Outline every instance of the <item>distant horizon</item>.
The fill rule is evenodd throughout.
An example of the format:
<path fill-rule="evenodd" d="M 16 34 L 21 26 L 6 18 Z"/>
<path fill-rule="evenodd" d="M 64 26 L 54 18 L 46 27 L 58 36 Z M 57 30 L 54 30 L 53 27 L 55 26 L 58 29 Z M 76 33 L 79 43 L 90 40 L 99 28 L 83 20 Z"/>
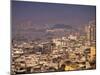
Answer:
<path fill-rule="evenodd" d="M 96 19 L 96 6 L 87 5 L 83 5 L 69 4 L 52 3 L 40 2 L 35 2 L 21 1 L 13 0 L 11 1 L 12 3 L 11 7 L 12 9 L 11 8 L 12 16 L 12 35 L 13 37 L 17 35 L 15 34 L 21 34 L 21 36 L 26 36 L 24 37 L 31 35 L 31 36 L 35 35 L 34 36 L 43 34 L 44 35 L 44 29 L 49 27 L 49 28 L 54 24 L 63 24 L 68 25 L 73 27 L 78 28 L 81 26 L 84 26 L 84 24 L 88 24 L 90 20 L 91 21 Z M 33 30 L 35 29 L 37 28 L 43 31 L 43 32 L 43 33 L 39 33 L 39 34 L 34 32 Z"/>

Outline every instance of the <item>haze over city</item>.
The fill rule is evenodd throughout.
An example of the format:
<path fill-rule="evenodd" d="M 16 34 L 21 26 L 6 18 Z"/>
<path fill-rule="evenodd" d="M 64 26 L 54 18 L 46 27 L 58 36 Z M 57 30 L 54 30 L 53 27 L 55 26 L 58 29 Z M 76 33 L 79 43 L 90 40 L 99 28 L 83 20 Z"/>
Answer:
<path fill-rule="evenodd" d="M 63 4 L 50 3 L 46 3 L 30 2 L 16 1 L 12 1 L 12 31 L 13 37 L 17 38 L 19 38 L 15 36 L 20 35 L 22 36 L 20 37 L 24 36 L 24 37 L 28 36 L 32 37 L 31 38 L 35 36 L 39 37 L 39 35 L 44 36 L 48 36 L 45 33 L 46 29 L 53 27 L 56 24 L 61 24 L 68 25 L 74 28 L 77 28 L 81 26 L 84 26 L 85 23 L 86 25 L 89 21 L 94 20 L 95 20 L 96 14 L 95 16 L 96 12 L 95 6 L 91 6 L 85 5 L 87 6 L 79 5 Z M 38 33 L 35 31 L 33 30 L 37 30 L 38 32 Z M 38 31 L 37 29 L 38 27 Z M 30 37 L 26 37 L 28 38 Z"/>
<path fill-rule="evenodd" d="M 70 71 L 89 70 L 96 69 L 96 6 L 79 5 L 63 4 L 52 3 L 32 2 L 16 1 L 12 1 L 12 43 L 11 50 L 12 48 L 11 55 L 12 55 L 11 72 L 12 75 L 21 74 L 41 73 L 42 72 L 53 72 Z"/>

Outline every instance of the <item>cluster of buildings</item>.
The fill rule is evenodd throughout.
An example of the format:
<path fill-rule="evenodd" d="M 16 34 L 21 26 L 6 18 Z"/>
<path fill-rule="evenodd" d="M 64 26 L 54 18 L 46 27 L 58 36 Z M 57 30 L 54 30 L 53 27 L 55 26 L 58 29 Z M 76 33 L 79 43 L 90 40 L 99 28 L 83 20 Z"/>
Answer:
<path fill-rule="evenodd" d="M 85 35 L 75 35 L 71 34 L 69 35 L 56 38 L 52 38 L 51 40 L 44 42 L 28 41 L 29 42 L 21 41 L 16 41 L 14 40 L 12 44 L 12 62 L 11 66 L 12 74 L 19 74 L 23 73 L 25 74 L 29 73 L 46 72 L 64 71 L 78 70 L 95 69 L 96 67 L 96 48 L 95 44 L 96 42 L 95 35 L 95 31 L 96 31 L 94 26 L 95 26 L 94 22 L 93 22 L 86 26 L 84 31 L 85 33 Z M 94 25 L 89 25 L 92 24 Z"/>

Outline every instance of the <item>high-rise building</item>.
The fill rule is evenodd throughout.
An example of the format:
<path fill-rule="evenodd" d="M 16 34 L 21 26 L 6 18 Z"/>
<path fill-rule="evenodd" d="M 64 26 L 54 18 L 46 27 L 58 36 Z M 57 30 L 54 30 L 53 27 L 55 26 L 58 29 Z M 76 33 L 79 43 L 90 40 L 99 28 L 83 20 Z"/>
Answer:
<path fill-rule="evenodd" d="M 90 31 L 90 40 L 91 42 L 95 42 L 96 40 L 96 23 L 97 22 L 93 21 L 88 24 L 91 26 Z"/>
<path fill-rule="evenodd" d="M 96 40 L 96 22 L 94 21 L 90 21 L 88 25 L 86 26 L 85 27 L 86 37 L 87 41 L 91 44 L 89 45 L 95 44 Z"/>

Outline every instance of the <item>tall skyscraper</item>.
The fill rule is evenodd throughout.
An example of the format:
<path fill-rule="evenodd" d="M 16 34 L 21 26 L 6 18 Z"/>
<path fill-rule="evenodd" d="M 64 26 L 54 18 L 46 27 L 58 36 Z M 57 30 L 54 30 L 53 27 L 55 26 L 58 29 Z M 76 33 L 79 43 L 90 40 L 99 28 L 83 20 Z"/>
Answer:
<path fill-rule="evenodd" d="M 87 26 L 85 26 L 86 38 L 90 45 L 91 45 L 95 44 L 96 40 L 96 23 L 94 19 L 92 22 L 91 20 Z"/>

